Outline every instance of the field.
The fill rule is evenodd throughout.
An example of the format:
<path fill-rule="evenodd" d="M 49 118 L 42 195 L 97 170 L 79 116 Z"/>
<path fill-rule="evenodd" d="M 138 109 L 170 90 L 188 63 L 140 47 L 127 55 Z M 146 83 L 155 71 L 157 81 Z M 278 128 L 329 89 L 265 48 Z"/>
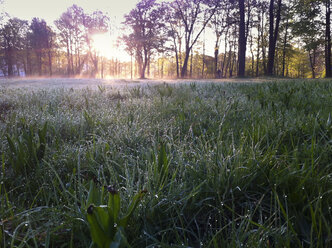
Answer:
<path fill-rule="evenodd" d="M 36 80 L 0 80 L 0 149 L 1 153 L 0 198 L 0 247 L 89 247 L 101 232 L 92 232 L 94 227 L 89 221 L 96 212 L 104 208 L 98 205 L 111 205 L 123 216 L 133 210 L 126 225 L 119 221 L 113 225 L 117 235 L 110 237 L 113 247 L 225 247 L 332 247 L 332 80 L 291 80 L 262 82 L 220 81 L 207 82 L 193 81 L 125 81 L 74 79 L 37 79 Z M 98 230 L 107 224 L 97 218 Z M 112 205 L 121 199 L 120 205 Z M 103 212 L 102 217 L 111 212 Z"/>

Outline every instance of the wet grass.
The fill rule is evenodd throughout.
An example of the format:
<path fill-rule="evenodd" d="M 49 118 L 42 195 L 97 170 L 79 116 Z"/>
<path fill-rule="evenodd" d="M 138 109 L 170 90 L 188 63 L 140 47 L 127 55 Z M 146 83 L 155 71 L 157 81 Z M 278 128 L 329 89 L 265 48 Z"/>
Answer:
<path fill-rule="evenodd" d="M 100 87 L 96 90 L 82 89 L 43 89 L 31 91 L 20 89 L 0 89 L 0 148 L 1 152 L 0 217 L 0 247 L 89 247 L 91 240 L 86 214 L 86 204 L 90 182 L 93 178 L 101 188 L 107 185 L 115 185 L 121 195 L 123 213 L 134 195 L 143 189 L 148 192 L 134 213 L 126 232 L 126 238 L 133 247 L 332 247 L 332 116 L 332 81 L 299 81 L 288 81 L 253 84 L 202 84 L 141 86 L 118 89 Z"/>

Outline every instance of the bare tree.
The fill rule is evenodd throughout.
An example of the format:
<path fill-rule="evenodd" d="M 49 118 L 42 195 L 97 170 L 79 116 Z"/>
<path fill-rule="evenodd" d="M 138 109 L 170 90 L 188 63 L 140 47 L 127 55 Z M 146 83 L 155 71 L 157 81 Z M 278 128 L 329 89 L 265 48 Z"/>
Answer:
<path fill-rule="evenodd" d="M 216 11 L 219 5 L 219 1 L 211 0 L 184 0 L 186 1 L 175 0 L 171 5 L 174 10 L 179 16 L 181 20 L 184 27 L 184 34 L 185 52 L 183 64 L 181 70 L 181 77 L 183 78 L 187 76 L 187 70 L 190 53 L 193 47 L 211 19 Z M 196 27 L 197 29 L 198 24 L 201 24 L 196 33 L 195 31 Z"/>
<path fill-rule="evenodd" d="M 153 52 L 157 51 L 164 38 L 162 35 L 161 29 L 165 26 L 163 22 L 163 15 L 166 9 L 165 9 L 164 5 L 157 4 L 155 0 L 141 0 L 136 6 L 129 14 L 125 16 L 124 24 L 132 28 L 130 35 L 124 35 L 123 38 L 127 46 L 127 49 L 134 50 L 137 63 L 138 63 L 140 78 L 144 79 L 145 77 L 146 69 L 148 69 L 150 59 Z"/>

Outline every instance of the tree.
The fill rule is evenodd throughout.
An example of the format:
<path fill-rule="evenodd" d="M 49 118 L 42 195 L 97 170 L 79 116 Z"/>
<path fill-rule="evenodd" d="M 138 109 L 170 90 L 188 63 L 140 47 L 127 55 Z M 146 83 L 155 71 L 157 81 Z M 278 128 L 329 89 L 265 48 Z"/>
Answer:
<path fill-rule="evenodd" d="M 304 44 L 304 49 L 309 53 L 309 58 L 312 74 L 312 78 L 316 78 L 316 69 L 317 57 L 318 53 L 317 52 L 320 46 L 324 44 L 324 40 L 320 37 L 325 36 L 322 34 L 322 30 L 320 30 L 321 22 L 318 18 L 320 14 L 320 5 L 318 1 L 307 1 L 301 0 L 295 5 L 295 9 L 297 14 L 297 21 L 293 25 L 293 34 L 300 38 Z"/>
<path fill-rule="evenodd" d="M 60 32 L 59 35 L 60 41 L 66 50 L 67 66 L 67 75 L 77 75 L 81 74 L 84 65 L 88 65 L 90 61 L 92 65 L 90 75 L 94 77 L 98 73 L 99 53 L 93 49 L 93 36 L 96 34 L 107 32 L 109 28 L 109 18 L 101 11 L 96 11 L 91 14 L 86 14 L 81 7 L 74 5 L 67 9 L 67 11 L 62 14 L 60 18 L 55 21 L 56 26 Z M 85 67 L 89 69 L 89 66 Z"/>
<path fill-rule="evenodd" d="M 176 72 L 177 78 L 180 78 L 180 67 L 182 67 L 182 47 L 184 32 L 184 30 L 179 12 L 175 12 L 171 5 L 171 3 L 170 2 L 167 6 L 166 13 L 166 27 L 168 30 L 167 35 L 168 33 L 168 37 L 171 37 L 172 42 L 170 46 L 170 50 L 174 51 L 175 55 L 176 65 Z"/>
<path fill-rule="evenodd" d="M 325 6 L 325 66 L 326 76 L 327 78 L 332 77 L 331 68 L 331 29 L 330 31 L 331 8 L 330 0 L 324 0 Z"/>
<path fill-rule="evenodd" d="M 274 74 L 273 71 L 274 67 L 275 51 L 279 32 L 279 28 L 281 17 L 282 0 L 278 0 L 276 13 L 275 12 L 275 0 L 270 0 L 269 11 L 269 49 L 268 54 L 267 75 L 271 76 Z"/>
<path fill-rule="evenodd" d="M 228 32 L 229 27 L 234 23 L 235 23 L 235 19 L 231 17 L 231 13 L 234 5 L 232 4 L 228 1 L 221 1 L 220 5 L 218 7 L 215 12 L 215 13 L 210 22 L 215 36 L 214 58 L 214 73 L 216 78 L 219 78 L 218 69 L 218 63 L 219 49 L 222 38 L 222 34 L 223 36 L 225 31 L 226 32 L 225 36 Z M 225 37 L 225 44 L 226 42 L 227 37 Z M 225 52 L 226 54 L 226 49 Z"/>
<path fill-rule="evenodd" d="M 69 7 L 65 12 L 61 14 L 60 18 L 55 21 L 55 25 L 59 31 L 59 36 L 60 42 L 66 50 L 67 66 L 67 75 L 80 74 L 81 70 L 83 66 L 81 55 L 81 53 L 84 48 L 84 44 L 85 40 L 84 35 L 84 20 L 86 16 L 82 8 L 77 6 L 78 5 L 74 5 Z"/>
<path fill-rule="evenodd" d="M 238 50 L 238 76 L 240 77 L 244 77 L 245 75 L 245 66 L 246 52 L 247 40 L 249 32 L 250 25 L 253 21 L 251 14 L 253 8 L 256 4 L 256 0 L 249 0 L 245 2 L 245 0 L 238 0 L 239 16 L 239 29 Z M 244 13 L 247 12 L 247 15 Z"/>
<path fill-rule="evenodd" d="M 43 60 L 47 60 L 49 75 L 52 76 L 52 50 L 54 46 L 54 37 L 55 35 L 51 28 L 46 24 L 45 20 L 41 20 L 37 18 L 33 18 L 30 27 L 31 32 L 30 37 L 31 46 L 36 56 L 38 72 L 39 76 L 43 75 L 42 70 Z"/>
<path fill-rule="evenodd" d="M 245 19 L 245 7 L 244 0 L 239 0 L 239 13 L 240 17 L 239 26 L 239 48 L 238 61 L 239 67 L 238 76 L 240 77 L 244 77 L 245 75 L 245 66 L 246 46 L 246 38 Z"/>
<path fill-rule="evenodd" d="M 182 1 L 178 0 L 175 0 L 171 5 L 173 9 L 180 18 L 181 22 L 184 27 L 184 34 L 185 52 L 183 64 L 181 70 L 181 77 L 183 78 L 187 76 L 187 71 L 188 63 L 191 51 L 193 47 L 204 30 L 216 11 L 219 5 L 220 1 L 214 0 L 186 0 Z M 201 24 L 195 33 L 195 30 L 199 23 Z"/>
<path fill-rule="evenodd" d="M 16 18 L 10 18 L 7 22 L 0 30 L 0 39 L 1 49 L 3 52 L 3 58 L 5 62 L 5 71 L 8 77 L 14 76 L 15 68 L 18 76 L 19 75 L 19 71 L 18 56 L 19 52 L 24 48 L 23 44 L 24 38 L 26 34 L 27 21 Z"/>
<path fill-rule="evenodd" d="M 144 80 L 146 70 L 153 52 L 156 51 L 164 38 L 162 35 L 161 29 L 166 25 L 163 22 L 163 14 L 165 11 L 165 6 L 163 5 L 157 4 L 155 0 L 141 0 L 136 6 L 129 14 L 125 16 L 124 24 L 132 29 L 130 35 L 124 35 L 123 39 L 130 50 L 134 49 L 137 63 L 138 63 L 140 78 Z"/>

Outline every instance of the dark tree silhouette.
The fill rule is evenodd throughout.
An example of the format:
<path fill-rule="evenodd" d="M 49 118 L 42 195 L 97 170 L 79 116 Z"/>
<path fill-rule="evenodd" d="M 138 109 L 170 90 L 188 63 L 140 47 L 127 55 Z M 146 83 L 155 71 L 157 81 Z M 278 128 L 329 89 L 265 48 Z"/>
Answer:
<path fill-rule="evenodd" d="M 3 52 L 3 59 L 5 63 L 2 67 L 2 71 L 6 72 L 7 76 L 10 77 L 14 76 L 15 68 L 17 76 L 19 72 L 19 68 L 18 58 L 19 52 L 23 50 L 24 46 L 24 38 L 26 34 L 27 21 L 22 20 L 17 18 L 13 18 L 8 20 L 6 24 L 0 29 L 0 39 L 1 49 Z M 16 66 L 16 68 L 13 67 Z"/>
<path fill-rule="evenodd" d="M 245 9 L 244 0 L 239 0 L 239 13 L 240 17 L 239 26 L 239 45 L 238 64 L 239 64 L 238 75 L 240 77 L 244 77 L 245 75 L 245 66 L 246 46 L 246 38 L 245 19 Z"/>
<path fill-rule="evenodd" d="M 31 46 L 35 54 L 36 58 L 36 62 L 39 76 L 43 75 L 42 68 L 43 64 L 43 60 L 47 60 L 48 70 L 50 76 L 52 76 L 52 50 L 54 46 L 54 33 L 50 27 L 46 24 L 45 20 L 40 20 L 37 18 L 33 18 L 30 27 L 31 32 L 30 37 Z"/>
<path fill-rule="evenodd" d="M 324 0 L 325 6 L 325 65 L 326 75 L 325 75 L 327 78 L 332 77 L 331 68 L 331 29 L 330 24 L 331 20 L 331 5 L 330 0 Z"/>
<path fill-rule="evenodd" d="M 267 75 L 271 76 L 271 75 L 275 74 L 273 72 L 274 67 L 275 53 L 276 46 L 279 32 L 279 28 L 281 17 L 282 0 L 278 0 L 276 14 L 275 11 L 275 0 L 270 0 L 269 11 L 269 47 L 268 56 L 267 71 Z"/>

